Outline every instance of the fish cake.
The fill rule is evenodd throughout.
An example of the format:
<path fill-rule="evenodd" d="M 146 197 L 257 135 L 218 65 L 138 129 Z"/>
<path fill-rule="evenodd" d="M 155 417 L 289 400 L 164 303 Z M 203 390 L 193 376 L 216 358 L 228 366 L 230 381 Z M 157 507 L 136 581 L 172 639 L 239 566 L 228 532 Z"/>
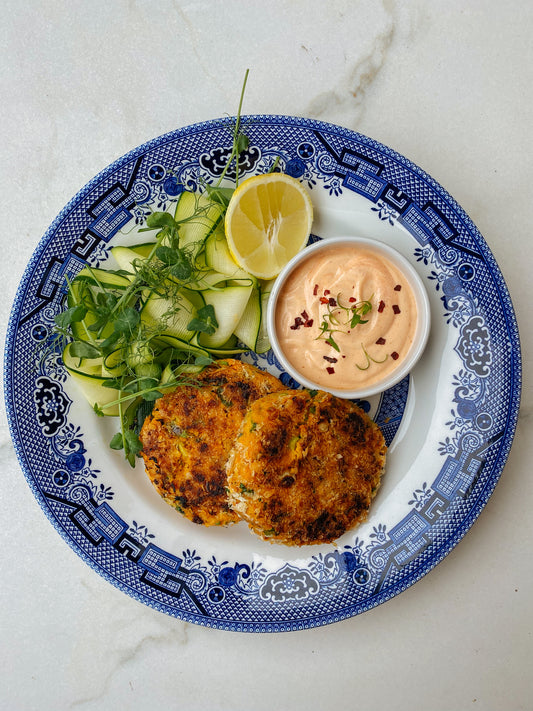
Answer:
<path fill-rule="evenodd" d="M 180 386 L 158 400 L 150 417 L 146 418 L 140 433 L 143 457 L 147 474 L 156 489 L 166 502 L 182 513 L 191 521 L 208 526 L 230 524 L 239 520 L 238 515 L 232 511 L 228 503 L 225 465 L 231 448 L 249 404 L 261 396 L 285 388 L 277 378 L 241 361 L 229 359 L 210 366 L 194 377 L 195 384 Z"/>
<path fill-rule="evenodd" d="M 379 486 L 385 462 L 386 446 L 381 430 L 356 404 L 321 391 L 294 390 L 270 394 L 252 403 L 245 416 L 237 439 L 228 461 L 227 470 L 230 504 L 248 523 L 250 528 L 262 538 L 273 542 L 297 546 L 332 542 L 364 519 Z"/>

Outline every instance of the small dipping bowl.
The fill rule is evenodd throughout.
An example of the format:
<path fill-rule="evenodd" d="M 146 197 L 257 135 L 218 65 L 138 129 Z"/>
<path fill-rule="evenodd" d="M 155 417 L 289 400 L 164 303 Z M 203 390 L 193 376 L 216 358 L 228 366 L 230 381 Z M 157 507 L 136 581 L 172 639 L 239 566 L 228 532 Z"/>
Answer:
<path fill-rule="evenodd" d="M 275 281 L 271 291 L 267 309 L 267 326 L 270 343 L 276 357 L 283 368 L 296 382 L 309 389 L 325 391 L 342 398 L 351 399 L 363 399 L 387 390 L 403 379 L 413 368 L 423 353 L 430 332 L 430 308 L 428 296 L 421 278 L 407 259 L 396 250 L 381 242 L 369 239 L 348 236 L 323 239 L 303 249 L 285 266 Z M 356 387 L 343 388 L 338 385 L 331 387 L 322 383 L 315 382 L 309 373 L 304 374 L 297 369 L 283 349 L 283 335 L 277 331 L 278 312 L 286 286 L 294 278 L 298 278 L 298 287 L 312 291 L 313 297 L 320 299 L 327 284 L 320 285 L 320 290 L 305 281 L 305 261 L 316 262 L 313 258 L 318 256 L 329 262 L 341 251 L 346 256 L 347 248 L 355 254 L 364 251 L 387 265 L 391 265 L 410 289 L 416 308 L 416 321 L 411 342 L 406 353 L 392 362 L 387 365 L 388 372 L 381 377 L 373 375 L 368 384 L 363 382 Z M 328 346 L 324 349 L 324 340 L 315 339 L 321 332 L 316 320 L 309 332 L 316 337 L 309 342 L 308 348 L 320 348 L 338 361 L 343 355 Z M 305 324 L 295 322 L 295 333 L 305 332 Z M 356 300 L 369 299 L 369 294 L 359 294 Z M 371 308 L 379 311 L 380 302 L 374 302 Z M 389 303 L 382 308 L 398 308 Z M 343 357 L 350 357 L 354 354 L 346 353 Z M 330 293 L 329 297 L 336 297 L 336 293 Z M 367 351 L 361 350 L 365 358 Z M 293 313 L 297 318 L 300 313 Z M 366 314 L 361 319 L 369 318 Z"/>

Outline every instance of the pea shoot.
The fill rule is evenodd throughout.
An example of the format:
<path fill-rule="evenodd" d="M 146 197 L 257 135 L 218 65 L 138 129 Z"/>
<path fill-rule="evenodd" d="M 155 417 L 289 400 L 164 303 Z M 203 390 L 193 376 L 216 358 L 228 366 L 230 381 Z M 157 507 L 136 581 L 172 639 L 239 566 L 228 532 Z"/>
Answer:
<path fill-rule="evenodd" d="M 206 263 L 204 248 L 205 237 L 224 221 L 224 214 L 235 188 L 222 186 L 223 179 L 233 165 L 237 187 L 241 155 L 249 147 L 249 140 L 243 131 L 241 113 L 248 74 L 246 70 L 236 119 L 231 129 L 232 142 L 227 161 L 216 184 L 202 183 L 204 198 L 195 194 L 193 209 L 186 215 L 179 218 L 167 212 L 154 212 L 147 217 L 146 224 L 139 232 L 150 232 L 152 241 L 129 249 L 133 256 L 126 265 L 120 264 L 118 269 L 86 266 L 77 276 L 67 282 L 66 309 L 55 316 L 55 328 L 50 348 L 61 353 L 67 369 L 81 380 L 97 416 L 114 415 L 119 418 L 119 429 L 109 443 L 111 449 L 123 451 L 126 459 L 133 467 L 141 449 L 139 433 L 145 418 L 157 400 L 168 390 L 183 384 L 195 385 L 194 375 L 213 361 L 213 352 L 202 344 L 202 337 L 212 337 L 218 330 L 220 317 L 212 303 L 204 303 L 201 288 L 213 271 Z M 191 224 L 199 226 L 203 236 L 195 240 L 183 238 Z M 242 351 L 234 338 L 233 353 Z"/>

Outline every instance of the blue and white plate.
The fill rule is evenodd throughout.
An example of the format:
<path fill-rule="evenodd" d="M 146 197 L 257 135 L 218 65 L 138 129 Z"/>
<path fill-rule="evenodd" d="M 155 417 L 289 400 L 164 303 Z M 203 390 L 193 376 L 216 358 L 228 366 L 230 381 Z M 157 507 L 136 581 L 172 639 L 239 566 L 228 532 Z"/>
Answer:
<path fill-rule="evenodd" d="M 58 354 L 41 355 L 65 296 L 65 278 L 74 276 L 85 263 L 100 265 L 107 260 L 111 245 L 132 243 L 150 211 L 170 209 L 183 189 L 196 189 L 203 181 L 214 182 L 220 174 L 231 147 L 230 118 L 201 123 L 165 135 L 135 149 L 100 173 L 69 202 L 43 237 L 27 267 L 14 304 L 8 330 L 5 366 L 6 403 L 13 439 L 27 481 L 50 521 L 78 554 L 107 580 L 143 603 L 187 621 L 223 629 L 258 632 L 296 630 L 335 622 L 368 610 L 406 589 L 443 559 L 469 529 L 489 499 L 504 466 L 514 434 L 519 405 L 521 374 L 519 338 L 511 301 L 496 262 L 477 228 L 450 195 L 420 168 L 392 150 L 350 130 L 317 121 L 281 116 L 251 116 L 243 119 L 251 143 L 241 166 L 241 177 L 267 171 L 278 156 L 280 169 L 300 179 L 310 192 L 315 208 L 314 237 L 352 234 L 382 240 L 407 256 L 427 285 L 432 309 L 432 330 L 425 354 L 409 377 L 390 390 L 361 404 L 381 426 L 389 447 L 386 475 L 366 522 L 331 545 L 290 548 L 261 541 L 243 523 L 227 528 L 205 528 L 188 522 L 161 499 L 145 475 L 141 461 L 133 471 L 108 444 L 117 424 L 95 415 L 66 374 Z M 291 384 L 271 355 L 248 358 Z"/>

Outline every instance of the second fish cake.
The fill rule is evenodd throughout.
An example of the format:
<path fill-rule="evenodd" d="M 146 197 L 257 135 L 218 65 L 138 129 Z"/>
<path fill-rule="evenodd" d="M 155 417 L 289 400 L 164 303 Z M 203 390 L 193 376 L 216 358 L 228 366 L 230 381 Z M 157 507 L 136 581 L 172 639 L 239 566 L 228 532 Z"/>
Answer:
<path fill-rule="evenodd" d="M 365 518 L 380 483 L 386 457 L 386 445 L 380 429 L 356 404 L 321 391 L 289 390 L 270 394 L 251 403 L 228 461 L 227 469 L 230 504 L 248 523 L 251 529 L 261 537 L 272 542 L 298 546 L 332 542 Z"/>
<path fill-rule="evenodd" d="M 261 396 L 284 388 L 277 378 L 253 366 L 234 359 L 227 359 L 208 367 L 194 378 L 191 385 L 181 385 L 158 400 L 150 417 L 146 419 L 140 434 L 146 471 L 153 485 L 166 502 L 195 523 L 207 525 L 224 525 L 238 521 L 240 517 L 229 507 L 225 466 L 230 451 L 249 404 Z"/>

